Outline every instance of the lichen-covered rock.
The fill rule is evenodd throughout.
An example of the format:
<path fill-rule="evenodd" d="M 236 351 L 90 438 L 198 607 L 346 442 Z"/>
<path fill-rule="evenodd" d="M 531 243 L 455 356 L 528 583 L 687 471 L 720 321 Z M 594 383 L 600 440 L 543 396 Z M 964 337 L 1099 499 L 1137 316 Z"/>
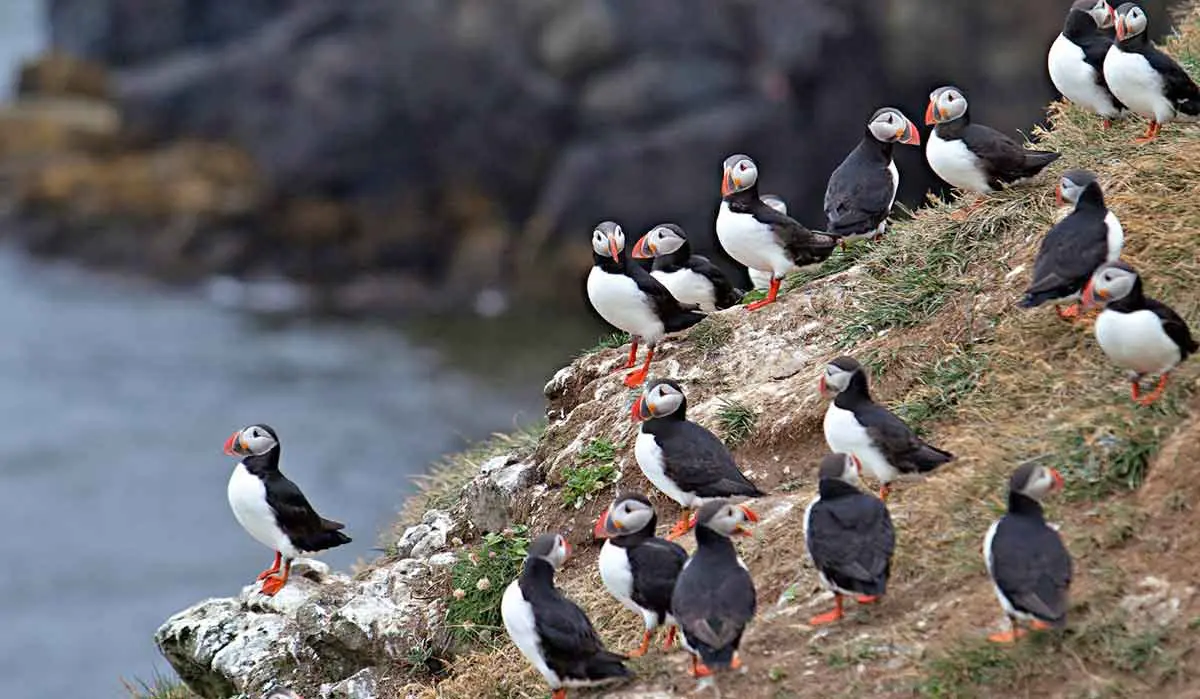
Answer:
<path fill-rule="evenodd" d="M 407 528 L 396 544 L 396 555 L 405 558 L 426 558 L 440 549 L 444 548 L 452 535 L 460 526 L 449 513 L 439 510 L 431 510 L 425 513 L 421 523 Z"/>
<path fill-rule="evenodd" d="M 365 668 L 351 677 L 336 683 L 329 683 L 321 685 L 318 695 L 323 699 L 377 699 L 377 682 L 373 668 Z"/>
<path fill-rule="evenodd" d="M 463 488 L 461 500 L 465 518 L 478 532 L 499 532 L 511 524 L 516 510 L 516 500 L 519 493 L 533 485 L 538 478 L 538 467 L 527 460 L 521 460 L 513 453 L 493 458 L 483 464 L 478 475 Z"/>
<path fill-rule="evenodd" d="M 170 617 L 154 635 L 158 648 L 183 680 L 197 694 L 206 699 L 222 699 L 240 693 L 255 697 L 280 685 L 302 688 L 320 680 L 330 688 L 320 696 L 373 698 L 374 678 L 363 670 L 383 664 L 403 666 L 414 650 L 445 643 L 440 623 L 445 611 L 439 601 L 425 598 L 432 570 L 424 561 L 405 559 L 375 568 L 367 579 L 357 580 L 298 559 L 290 583 L 273 598 L 262 595 L 257 584 L 246 586 L 236 598 L 210 599 Z"/>

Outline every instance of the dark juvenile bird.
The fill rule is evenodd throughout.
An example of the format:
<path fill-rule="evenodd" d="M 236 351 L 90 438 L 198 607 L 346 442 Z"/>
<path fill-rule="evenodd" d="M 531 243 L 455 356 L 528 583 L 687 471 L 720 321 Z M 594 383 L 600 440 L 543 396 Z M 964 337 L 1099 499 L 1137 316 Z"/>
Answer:
<path fill-rule="evenodd" d="M 501 603 L 501 614 L 508 635 L 521 653 L 545 679 L 551 688 L 553 699 L 566 699 L 568 687 L 591 687 L 617 683 L 632 677 L 633 673 L 624 664 L 625 657 L 607 650 L 584 611 L 557 590 L 554 584 L 554 573 L 570 555 L 570 544 L 559 534 L 547 533 L 539 536 L 530 544 L 522 572 L 505 590 Z"/>
<path fill-rule="evenodd" d="M 252 537 L 276 552 L 273 566 L 258 575 L 263 595 L 273 596 L 287 584 L 293 559 L 302 554 L 312 553 L 349 543 L 352 539 L 341 532 L 344 524 L 323 518 L 315 511 L 297 486 L 279 471 L 280 443 L 275 431 L 265 424 L 256 424 L 236 431 L 225 441 L 224 450 L 225 455 L 241 457 L 228 483 L 227 494 L 229 503 L 236 519 Z"/>
<path fill-rule="evenodd" d="M 1179 364 L 1200 349 L 1187 324 L 1173 308 L 1144 294 L 1141 277 L 1134 268 L 1122 261 L 1104 264 L 1095 271 L 1084 290 L 1082 305 L 1086 308 L 1102 304 L 1105 308 L 1096 319 L 1094 331 L 1097 342 L 1110 360 L 1131 373 L 1131 399 L 1148 406 L 1159 398 L 1165 389 L 1170 372 Z M 1146 396 L 1140 395 L 1140 383 L 1143 376 L 1157 374 L 1161 376 L 1154 390 Z"/>
<path fill-rule="evenodd" d="M 672 597 L 672 613 L 680 628 L 685 648 L 692 654 L 691 675 L 700 678 L 710 676 L 715 670 L 738 669 L 741 665 L 737 652 L 746 627 L 756 613 L 756 591 L 750 574 L 738 555 L 729 537 L 750 535 L 750 525 L 758 520 L 758 515 L 745 505 L 734 505 L 722 500 L 715 500 L 701 507 L 694 519 L 697 549 L 678 577 Z"/>
<path fill-rule="evenodd" d="M 641 386 L 647 376 L 657 342 L 668 333 L 681 330 L 697 323 L 706 316 L 693 305 L 682 305 L 666 287 L 625 253 L 625 236 L 620 226 L 610 220 L 599 224 L 592 234 L 594 264 L 587 279 L 587 292 L 590 303 L 605 321 L 631 335 L 632 343 L 626 368 L 634 367 L 639 343 L 646 343 L 648 350 L 643 366 L 625 377 L 624 384 L 629 387 Z"/>
<path fill-rule="evenodd" d="M 1031 281 L 1020 305 L 1028 309 L 1050 301 L 1076 301 L 1092 274 L 1101 264 L 1118 260 L 1123 247 L 1124 236 L 1122 227 L 1116 216 L 1107 209 L 1100 185 L 1093 173 L 1083 170 L 1070 170 L 1063 174 L 1057 187 L 1056 195 L 1060 204 L 1066 200 L 1076 206 L 1068 216 L 1053 226 L 1043 240 L 1037 256 Z M 1059 317 L 1076 318 L 1079 314 L 1078 304 L 1072 304 L 1065 309 L 1056 306 Z"/>
<path fill-rule="evenodd" d="M 892 557 L 895 549 L 895 533 L 886 504 L 879 499 L 862 492 L 857 486 L 861 465 L 856 457 L 846 454 L 828 454 L 822 460 L 819 467 L 818 497 L 807 507 L 805 514 L 805 540 L 808 551 L 823 585 L 835 594 L 835 609 L 810 619 L 810 625 L 821 625 L 836 621 L 844 617 L 843 596 L 852 595 L 861 604 L 874 604 L 886 591 Z"/>
<path fill-rule="evenodd" d="M 916 474 L 927 473 L 952 460 L 954 455 L 928 444 L 918 437 L 912 429 L 886 408 L 874 402 L 870 396 L 866 371 L 859 362 L 850 357 L 839 357 L 827 364 L 819 383 L 819 390 L 825 397 L 833 397 L 824 419 L 824 433 L 830 452 L 850 454 L 857 458 L 863 468 L 881 483 L 880 498 L 886 500 L 890 492 L 890 483 L 902 474 L 911 473 Z"/>
<path fill-rule="evenodd" d="M 647 386 L 632 408 L 632 419 L 642 422 L 635 444 L 635 459 L 647 479 L 682 508 L 679 520 L 667 537 L 672 540 L 685 534 L 689 528 L 689 511 L 712 499 L 738 496 L 757 497 L 765 494 L 742 473 L 725 444 L 709 430 L 686 419 L 686 398 L 679 384 L 672 380 L 657 380 Z"/>
<path fill-rule="evenodd" d="M 899 185 L 899 172 L 895 165 L 892 154 L 894 144 L 920 145 L 920 137 L 916 126 L 896 108 L 885 107 L 876 111 L 868 122 L 862 139 L 830 176 L 824 198 L 824 211 L 827 219 L 826 233 L 839 239 L 843 246 L 847 241 L 868 237 L 879 238 L 884 234 L 888 217 L 892 211 Z"/>
<path fill-rule="evenodd" d="M 593 531 L 594 537 L 606 539 L 599 556 L 598 565 L 602 581 L 607 589 L 623 606 L 641 616 L 646 627 L 640 647 L 629 655 L 639 658 L 648 651 L 655 629 L 665 625 L 669 627 L 663 650 L 670 650 L 676 635 L 675 623 L 670 614 L 671 597 L 678 576 L 689 555 L 681 546 L 655 536 L 657 515 L 649 500 L 639 492 L 619 495 L 596 523 Z"/>
<path fill-rule="evenodd" d="M 656 226 L 637 241 L 631 253 L 635 259 L 653 258 L 652 276 L 659 281 L 683 304 L 696 304 L 702 312 L 710 312 L 731 307 L 739 303 L 745 292 L 734 287 L 724 273 L 706 257 L 692 253 L 691 245 L 683 229 L 675 224 L 668 223 Z"/>
<path fill-rule="evenodd" d="M 1132 111 L 1150 120 L 1146 133 L 1136 140 L 1141 143 L 1156 138 L 1162 125 L 1176 119 L 1194 120 L 1200 116 L 1200 89 L 1189 75 L 1176 61 L 1152 44 L 1147 34 L 1149 19 L 1145 10 L 1132 3 L 1124 3 L 1115 11 L 1116 42 L 1108 49 L 1103 66 L 1104 79 L 1112 93 Z"/>
<path fill-rule="evenodd" d="M 1057 531 L 1046 523 L 1040 501 L 1046 495 L 1063 487 L 1063 478 L 1056 470 L 1034 464 L 1026 464 L 1016 470 L 1010 478 L 1007 513 L 991 525 L 986 535 L 983 546 L 985 561 L 997 597 L 1011 625 L 1010 631 L 989 635 L 992 642 L 1012 642 L 1024 634 L 1017 622 L 1024 621 L 1037 631 L 1065 625 L 1068 608 L 1068 591 L 1072 576 L 1071 558 Z"/>

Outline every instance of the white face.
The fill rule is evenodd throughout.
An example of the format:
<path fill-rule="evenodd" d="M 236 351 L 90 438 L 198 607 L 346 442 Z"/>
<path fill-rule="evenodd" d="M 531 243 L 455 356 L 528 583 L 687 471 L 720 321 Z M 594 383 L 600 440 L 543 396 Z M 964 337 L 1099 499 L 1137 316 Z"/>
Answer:
<path fill-rule="evenodd" d="M 934 91 L 930 96 L 932 107 L 932 115 L 935 123 L 944 123 L 961 117 L 967 109 L 967 101 L 962 93 L 956 88 L 950 87 Z"/>
<path fill-rule="evenodd" d="M 646 391 L 644 398 L 645 406 L 651 417 L 661 417 L 672 413 L 678 410 L 684 399 L 682 392 L 669 384 L 661 383 L 653 386 Z"/>
<path fill-rule="evenodd" d="M 1126 269 L 1106 265 L 1097 269 L 1091 280 L 1091 291 L 1099 301 L 1112 301 L 1124 298 L 1132 291 L 1137 280 L 1137 274 Z"/>
<path fill-rule="evenodd" d="M 647 243 L 655 256 L 667 255 L 676 251 L 684 244 L 685 239 L 679 235 L 676 231 L 662 226 L 658 226 L 651 230 L 647 235 Z"/>
<path fill-rule="evenodd" d="M 705 524 L 708 528 L 727 537 L 738 536 L 751 536 L 751 523 L 757 521 L 757 516 L 752 513 L 747 506 L 726 504 Z"/>
<path fill-rule="evenodd" d="M 842 473 L 841 480 L 851 485 L 858 486 L 861 473 L 861 464 L 857 457 L 851 454 L 846 454 Z"/>
<path fill-rule="evenodd" d="M 556 535 L 554 547 L 550 553 L 546 558 L 552 565 L 556 569 L 560 568 L 570 555 L 571 551 L 570 544 L 560 535 Z"/>
<path fill-rule="evenodd" d="M 632 533 L 640 531 L 653 518 L 655 513 L 652 507 L 638 500 L 623 500 L 613 503 L 609 510 L 609 520 L 615 529 L 623 533 Z"/>
<path fill-rule="evenodd" d="M 882 142 L 896 142 L 904 138 L 909 126 L 909 120 L 896 109 L 887 109 L 876 115 L 868 125 L 869 130 L 876 139 Z"/>
<path fill-rule="evenodd" d="M 1118 40 L 1123 40 L 1140 35 L 1146 31 L 1148 24 L 1148 15 L 1138 6 L 1123 6 L 1124 12 L 1117 15 L 1116 25 Z"/>
<path fill-rule="evenodd" d="M 1106 0 L 1096 0 L 1087 11 L 1096 23 L 1099 28 L 1106 29 L 1112 26 L 1114 22 L 1113 17 Z"/>
<path fill-rule="evenodd" d="M 231 438 L 232 454 L 243 456 L 264 454 L 277 446 L 277 440 L 265 429 L 257 424 L 242 429 Z"/>
<path fill-rule="evenodd" d="M 623 231 L 619 225 L 611 222 L 601 223 L 593 232 L 592 243 L 594 252 L 599 255 L 612 257 L 614 260 L 618 259 L 619 252 L 624 250 L 625 240 Z"/>
<path fill-rule="evenodd" d="M 1062 199 L 1065 203 L 1075 204 L 1083 190 L 1083 186 L 1066 177 L 1060 179 L 1059 192 Z"/>
<path fill-rule="evenodd" d="M 753 160 L 745 156 L 734 156 L 726 160 L 725 164 L 722 191 L 723 195 L 743 191 L 752 187 L 756 184 L 758 174 L 757 167 Z"/>
<path fill-rule="evenodd" d="M 1063 487 L 1063 480 L 1056 470 L 1038 465 L 1020 492 L 1025 495 L 1039 501 L 1048 494 Z"/>
<path fill-rule="evenodd" d="M 827 395 L 835 395 L 842 392 L 848 387 L 854 372 L 845 370 L 835 364 L 829 363 L 826 367 L 819 386 L 821 392 Z"/>

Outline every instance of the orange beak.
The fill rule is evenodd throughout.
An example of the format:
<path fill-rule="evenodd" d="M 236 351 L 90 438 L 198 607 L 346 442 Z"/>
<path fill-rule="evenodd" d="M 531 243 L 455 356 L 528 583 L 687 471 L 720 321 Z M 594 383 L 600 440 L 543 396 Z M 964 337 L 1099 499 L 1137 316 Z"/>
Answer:
<path fill-rule="evenodd" d="M 731 171 L 727 169 L 723 172 L 722 187 L 722 195 L 723 197 L 733 193 L 735 186 Z"/>
<path fill-rule="evenodd" d="M 752 523 L 757 523 L 759 519 L 757 514 L 746 505 L 739 505 L 747 520 Z M 735 532 L 744 537 L 752 537 L 752 530 L 740 524 Z"/>
<path fill-rule="evenodd" d="M 614 260 L 619 262 L 619 254 L 620 252 L 617 246 L 616 242 L 614 238 L 610 237 L 609 240 L 609 247 L 611 256 Z"/>
<path fill-rule="evenodd" d="M 825 376 L 823 374 L 819 380 L 818 387 L 819 393 L 824 397 L 828 397 L 830 394 L 826 380 Z"/>
<path fill-rule="evenodd" d="M 225 455 L 232 456 L 236 456 L 239 454 L 234 450 L 242 446 L 239 441 L 240 431 L 236 431 L 225 441 L 223 450 Z"/>
<path fill-rule="evenodd" d="M 850 457 L 856 469 L 858 476 L 861 477 L 862 473 L 862 467 L 861 462 L 856 455 L 851 454 Z"/>
<path fill-rule="evenodd" d="M 621 530 L 621 525 L 615 522 L 610 520 L 609 513 L 606 509 L 597 521 L 594 527 L 593 532 L 594 538 L 601 539 L 605 539 L 610 538 L 616 535 L 616 530 Z"/>
<path fill-rule="evenodd" d="M 567 559 L 571 557 L 573 553 L 573 548 L 569 541 L 568 542 L 564 537 L 563 541 Z"/>
<path fill-rule="evenodd" d="M 1099 291 L 1095 290 L 1093 282 L 1089 279 L 1081 295 L 1081 305 L 1085 308 L 1090 308 L 1095 306 L 1108 297 L 1108 293 L 1102 290 Z"/>
<path fill-rule="evenodd" d="M 919 133 L 916 126 L 911 122 L 906 120 L 906 125 L 901 131 L 898 137 L 898 142 L 904 144 L 918 146 L 921 144 Z"/>
<path fill-rule="evenodd" d="M 1123 41 L 1126 32 L 1124 18 L 1116 17 L 1114 12 L 1114 19 L 1116 38 L 1118 42 Z M 1111 7 L 1110 8 L 1110 12 L 1112 12 Z"/>
<path fill-rule="evenodd" d="M 636 398 L 631 410 L 631 418 L 633 422 L 640 422 L 652 416 L 647 407 L 644 394 Z"/>
<path fill-rule="evenodd" d="M 1063 206 L 1065 203 L 1062 193 L 1061 183 L 1056 186 L 1055 192 L 1056 196 L 1056 206 Z"/>
<path fill-rule="evenodd" d="M 1053 489 L 1060 491 L 1064 489 L 1065 485 L 1065 480 L 1059 471 L 1055 469 L 1050 469 L 1051 476 L 1054 480 L 1054 484 Z"/>
<path fill-rule="evenodd" d="M 649 233 L 638 240 L 631 252 L 632 257 L 636 259 L 646 259 L 653 258 L 656 253 L 655 246 L 649 240 Z"/>
<path fill-rule="evenodd" d="M 935 103 L 931 100 L 928 105 L 925 114 L 925 125 L 935 125 L 937 122 L 935 117 L 936 113 Z"/>

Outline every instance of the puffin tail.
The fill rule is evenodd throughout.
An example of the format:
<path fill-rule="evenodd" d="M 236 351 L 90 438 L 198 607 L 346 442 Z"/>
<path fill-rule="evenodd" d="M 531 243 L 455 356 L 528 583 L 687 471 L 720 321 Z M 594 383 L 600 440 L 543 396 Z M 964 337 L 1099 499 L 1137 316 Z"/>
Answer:
<path fill-rule="evenodd" d="M 351 538 L 338 530 L 344 525 L 326 520 L 322 520 L 323 525 L 337 525 L 337 529 L 327 527 L 320 532 L 310 536 L 303 542 L 299 542 L 302 550 L 315 552 L 340 546 L 352 542 Z"/>
<path fill-rule="evenodd" d="M 683 312 L 672 315 L 664 319 L 664 325 L 666 332 L 674 332 L 686 329 L 698 323 L 706 317 L 706 314 L 696 310 L 684 310 Z"/>
<path fill-rule="evenodd" d="M 1038 173 L 1061 156 L 1059 152 L 1027 150 L 1024 163 L 1026 172 L 1026 176 L 1032 176 Z"/>
<path fill-rule="evenodd" d="M 921 448 L 917 451 L 912 460 L 917 467 L 917 473 L 926 473 L 934 470 L 940 466 L 954 459 L 956 457 L 951 453 L 928 444 L 922 444 Z"/>
<path fill-rule="evenodd" d="M 1176 107 L 1177 111 L 1194 118 L 1200 117 L 1200 94 L 1199 94 L 1177 102 Z"/>
<path fill-rule="evenodd" d="M 588 679 L 595 681 L 603 681 L 630 678 L 634 676 L 634 672 L 623 664 L 627 657 L 603 649 L 587 660 L 586 670 Z"/>
<path fill-rule="evenodd" d="M 1033 293 L 1027 292 L 1018 305 L 1023 308 L 1034 308 L 1043 304 L 1055 298 L 1059 297 L 1059 294 L 1052 292 L 1039 292 Z"/>

